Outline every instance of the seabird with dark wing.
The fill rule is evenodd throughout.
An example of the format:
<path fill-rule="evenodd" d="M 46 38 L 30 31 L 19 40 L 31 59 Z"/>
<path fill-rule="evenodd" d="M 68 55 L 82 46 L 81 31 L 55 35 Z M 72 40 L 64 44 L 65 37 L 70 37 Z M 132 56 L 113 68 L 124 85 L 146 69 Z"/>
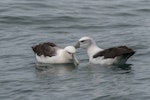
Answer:
<path fill-rule="evenodd" d="M 42 63 L 49 63 L 54 64 L 69 63 L 75 63 L 77 66 L 79 63 L 78 61 L 74 54 L 76 52 L 76 48 L 73 46 L 68 46 L 64 48 L 62 48 L 53 43 L 49 42 L 46 43 L 44 43 L 33 46 L 32 49 L 34 51 L 36 58 L 37 62 Z"/>
<path fill-rule="evenodd" d="M 135 52 L 135 51 L 126 46 L 122 46 L 114 47 L 106 49 L 102 49 L 97 46 L 95 41 L 92 38 L 88 37 L 83 37 L 80 39 L 79 40 L 75 46 L 77 48 L 83 48 L 87 49 L 87 53 L 89 57 L 89 61 L 94 64 L 110 65 L 115 64 L 125 64 L 129 57 L 130 58 Z"/>

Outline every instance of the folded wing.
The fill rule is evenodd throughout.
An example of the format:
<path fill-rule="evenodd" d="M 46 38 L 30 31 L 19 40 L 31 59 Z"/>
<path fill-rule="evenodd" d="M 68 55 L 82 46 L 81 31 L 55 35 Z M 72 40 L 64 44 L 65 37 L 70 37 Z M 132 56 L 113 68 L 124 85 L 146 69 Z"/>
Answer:
<path fill-rule="evenodd" d="M 45 43 L 44 43 L 33 46 L 32 48 L 35 54 L 38 54 L 36 55 L 41 56 L 42 55 L 51 57 L 56 55 L 56 50 L 60 47 L 57 47 L 57 45 L 53 43 L 49 42 Z"/>
<path fill-rule="evenodd" d="M 103 55 L 104 59 L 110 58 L 114 58 L 118 56 L 127 56 L 128 58 L 134 54 L 136 52 L 126 46 L 120 46 L 118 47 L 114 47 L 107 49 L 104 50 L 97 53 L 93 56 L 93 58 L 102 57 Z"/>

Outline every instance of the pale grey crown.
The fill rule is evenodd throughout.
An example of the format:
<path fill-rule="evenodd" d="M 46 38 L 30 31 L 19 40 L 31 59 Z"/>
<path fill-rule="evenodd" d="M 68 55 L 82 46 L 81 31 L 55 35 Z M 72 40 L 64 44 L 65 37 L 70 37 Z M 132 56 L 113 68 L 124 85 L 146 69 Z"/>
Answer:
<path fill-rule="evenodd" d="M 92 38 L 88 37 L 83 37 L 79 39 L 79 43 L 81 48 L 87 48 L 91 46 L 93 44 L 95 44 L 94 40 Z"/>

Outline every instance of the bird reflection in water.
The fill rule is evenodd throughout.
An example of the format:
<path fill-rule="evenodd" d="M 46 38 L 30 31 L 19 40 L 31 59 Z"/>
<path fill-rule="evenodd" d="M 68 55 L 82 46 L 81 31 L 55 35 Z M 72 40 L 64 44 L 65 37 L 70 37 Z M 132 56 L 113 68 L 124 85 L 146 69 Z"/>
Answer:
<path fill-rule="evenodd" d="M 121 74 L 122 73 L 123 74 L 128 73 L 132 73 L 133 69 L 132 71 L 132 66 L 134 65 L 130 64 L 124 64 L 122 65 L 112 66 L 111 69 Z"/>
<path fill-rule="evenodd" d="M 40 64 L 38 63 L 36 67 L 34 68 L 36 68 L 36 72 L 37 76 L 42 78 L 43 77 L 47 77 L 48 76 L 49 77 L 62 76 L 67 74 L 71 72 L 78 67 L 73 64 Z"/>

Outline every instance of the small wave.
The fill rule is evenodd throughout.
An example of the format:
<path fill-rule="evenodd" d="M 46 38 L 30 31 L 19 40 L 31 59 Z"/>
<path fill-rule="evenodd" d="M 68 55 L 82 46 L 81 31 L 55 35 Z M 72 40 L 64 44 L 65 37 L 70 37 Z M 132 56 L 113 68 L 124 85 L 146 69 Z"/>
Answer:
<path fill-rule="evenodd" d="M 137 9 L 134 11 L 141 12 L 145 12 L 149 13 L 150 11 L 150 9 L 148 8 L 139 8 L 141 9 Z"/>
<path fill-rule="evenodd" d="M 105 14 L 108 15 L 115 16 L 128 17 L 128 16 L 131 17 L 129 16 L 133 17 L 138 15 L 134 13 L 124 12 L 118 12 L 120 13 L 110 14 Z"/>
<path fill-rule="evenodd" d="M 13 4 L 14 5 L 13 8 L 29 8 L 29 7 L 35 9 L 35 8 L 54 8 L 55 6 L 52 5 L 49 5 L 45 3 L 40 2 L 38 3 L 38 2 L 33 2 L 33 3 L 32 2 L 29 2 L 29 3 L 26 2 L 26 3 L 15 3 L 15 4 Z M 12 4 L 11 4 L 12 5 Z"/>
<path fill-rule="evenodd" d="M 133 92 L 126 93 L 126 91 L 122 92 L 121 92 L 114 95 L 113 94 L 104 96 L 97 97 L 97 98 L 91 100 L 132 100 L 134 97 L 134 100 L 138 100 L 137 99 L 142 100 L 143 96 L 144 96 L 144 93 L 142 92 L 135 92 L 131 93 Z M 141 98 L 141 99 L 140 99 L 140 98 Z"/>
<path fill-rule="evenodd" d="M 27 20 L 31 18 L 32 17 L 22 16 L 1 16 L 0 18 L 0 22 L 4 24 L 29 24 L 32 22 L 29 20 Z"/>
<path fill-rule="evenodd" d="M 79 17 L 75 16 L 77 17 L 73 16 L 65 15 L 67 16 L 60 16 L 54 17 L 56 16 L 52 17 L 51 16 L 51 20 L 56 21 L 68 21 L 75 22 L 83 20 L 91 19 L 92 18 L 84 17 Z"/>

